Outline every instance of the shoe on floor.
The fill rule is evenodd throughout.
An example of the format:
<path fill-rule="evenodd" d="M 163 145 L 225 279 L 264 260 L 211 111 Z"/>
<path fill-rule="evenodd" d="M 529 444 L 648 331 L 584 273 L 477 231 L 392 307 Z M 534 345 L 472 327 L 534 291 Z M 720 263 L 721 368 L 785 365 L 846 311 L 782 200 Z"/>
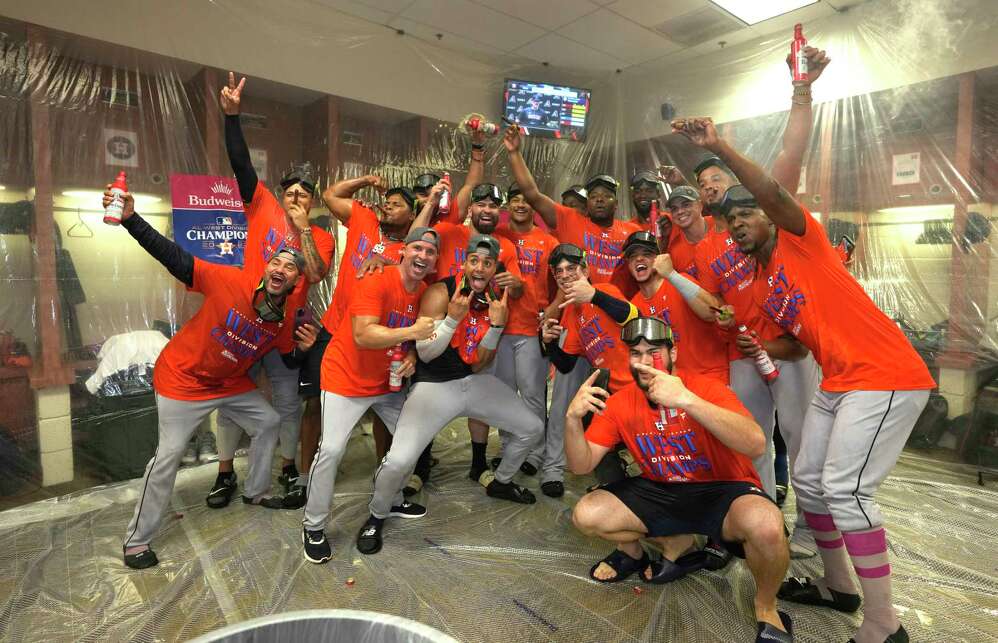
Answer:
<path fill-rule="evenodd" d="M 884 643 L 909 643 L 909 636 L 903 625 L 899 625 L 899 629 L 885 639 Z M 856 643 L 855 638 L 850 638 L 848 643 Z"/>
<path fill-rule="evenodd" d="M 291 488 L 297 483 L 300 474 L 294 464 L 283 466 L 282 473 L 278 478 L 278 482 L 283 485 L 286 493 L 290 492 Z"/>
<path fill-rule="evenodd" d="M 765 622 L 757 622 L 757 632 L 756 643 L 765 643 L 768 641 L 774 641 L 778 643 L 794 643 L 792 620 L 789 615 L 781 611 L 777 611 L 785 631 L 782 631 L 770 624 Z"/>
<path fill-rule="evenodd" d="M 417 494 L 423 488 L 423 479 L 415 473 L 410 476 L 409 480 L 403 489 L 403 495 L 407 498 Z"/>
<path fill-rule="evenodd" d="M 247 496 L 241 496 L 244 504 L 259 506 L 271 509 L 284 509 L 283 498 L 276 496 L 266 496 L 255 499 Z"/>
<path fill-rule="evenodd" d="M 733 557 L 731 553 L 719 543 L 710 538 L 702 550 L 709 555 L 704 567 L 709 570 L 713 571 L 717 571 L 724 568 L 729 564 Z"/>
<path fill-rule="evenodd" d="M 478 482 L 483 473 L 490 470 L 489 466 L 482 467 L 473 465 L 470 467 L 468 476 L 470 480 Z"/>
<path fill-rule="evenodd" d="M 331 548 L 323 530 L 310 530 L 303 528 L 302 534 L 303 552 L 304 558 L 308 561 L 315 564 L 323 564 L 331 559 Z"/>
<path fill-rule="evenodd" d="M 827 587 L 830 598 L 823 596 L 819 587 L 808 577 L 792 577 L 783 582 L 777 594 L 778 598 L 796 603 L 817 606 L 828 607 L 844 613 L 852 613 L 857 611 L 861 604 L 861 598 L 859 594 L 844 593 Z"/>
<path fill-rule="evenodd" d="M 237 478 L 234 472 L 228 475 L 220 473 L 217 477 L 215 482 L 206 499 L 206 504 L 211 508 L 217 509 L 226 507 L 230 502 L 237 486 Z"/>
<path fill-rule="evenodd" d="M 525 504 L 534 504 L 536 499 L 532 492 L 525 488 L 512 482 L 503 483 L 494 478 L 486 488 L 486 493 L 490 497 L 507 500 L 518 503 Z"/>
<path fill-rule="evenodd" d="M 427 512 L 426 508 L 419 504 L 405 501 L 400 505 L 392 506 L 388 514 L 389 517 L 408 518 L 419 518 L 425 516 Z"/>
<path fill-rule="evenodd" d="M 547 497 L 558 498 L 563 496 L 565 491 L 563 481 L 548 481 L 541 484 L 541 490 Z"/>
<path fill-rule="evenodd" d="M 158 565 L 158 558 L 151 548 L 148 548 L 139 552 L 132 554 L 123 554 L 123 559 L 126 566 L 130 568 L 139 570 L 149 568 Z"/>
<path fill-rule="evenodd" d="M 360 553 L 369 555 L 377 553 L 382 549 L 383 541 L 382 535 L 384 524 L 384 520 L 371 516 L 362 527 L 358 534 L 356 545 Z"/>
<path fill-rule="evenodd" d="M 195 440 L 190 440 L 187 445 L 184 453 L 181 459 L 181 466 L 192 466 L 198 463 L 198 459 L 197 444 Z"/>
<path fill-rule="evenodd" d="M 282 501 L 282 505 L 284 509 L 298 509 L 303 507 L 307 502 L 307 496 L 306 487 L 301 485 L 295 485 L 286 496 L 285 495 Z"/>
<path fill-rule="evenodd" d="M 778 506 L 782 508 L 784 506 L 787 495 L 787 485 L 781 485 L 777 484 L 775 488 L 776 494 L 776 502 Z"/>
<path fill-rule="evenodd" d="M 198 439 L 198 458 L 201 463 L 214 462 L 219 459 L 215 436 L 209 429 L 200 433 Z"/>
<path fill-rule="evenodd" d="M 537 467 L 529 462 L 525 461 L 520 465 L 520 471 L 525 474 L 529 476 L 534 476 L 538 471 Z"/>

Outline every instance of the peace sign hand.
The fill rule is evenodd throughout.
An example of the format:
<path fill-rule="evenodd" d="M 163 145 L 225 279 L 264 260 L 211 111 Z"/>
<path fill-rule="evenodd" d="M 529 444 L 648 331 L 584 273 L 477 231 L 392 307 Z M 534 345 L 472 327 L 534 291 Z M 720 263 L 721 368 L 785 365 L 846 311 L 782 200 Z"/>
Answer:
<path fill-rule="evenodd" d="M 240 111 L 241 93 L 245 85 L 246 80 L 245 77 L 241 78 L 237 86 L 233 72 L 229 72 L 228 82 L 227 86 L 222 88 L 220 94 L 220 101 L 223 112 L 227 115 L 238 115 Z"/>

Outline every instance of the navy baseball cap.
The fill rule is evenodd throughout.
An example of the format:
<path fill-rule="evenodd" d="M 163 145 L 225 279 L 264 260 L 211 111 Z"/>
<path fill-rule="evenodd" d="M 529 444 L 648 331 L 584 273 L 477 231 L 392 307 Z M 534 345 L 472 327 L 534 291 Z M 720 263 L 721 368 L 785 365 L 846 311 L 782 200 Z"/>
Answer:
<path fill-rule="evenodd" d="M 607 188 L 616 195 L 619 184 L 612 176 L 605 174 L 600 174 L 592 177 L 588 180 L 585 186 L 587 193 L 597 186 L 602 186 Z"/>
<path fill-rule="evenodd" d="M 569 188 L 562 192 L 561 197 L 563 199 L 567 196 L 571 195 L 577 197 L 583 201 L 587 201 L 587 191 L 581 184 L 576 184 L 569 187 Z"/>
<path fill-rule="evenodd" d="M 414 193 L 408 187 L 402 186 L 398 186 L 390 189 L 385 192 L 385 198 L 394 195 L 400 195 L 405 202 L 409 205 L 410 209 L 414 209 L 416 200 Z"/>

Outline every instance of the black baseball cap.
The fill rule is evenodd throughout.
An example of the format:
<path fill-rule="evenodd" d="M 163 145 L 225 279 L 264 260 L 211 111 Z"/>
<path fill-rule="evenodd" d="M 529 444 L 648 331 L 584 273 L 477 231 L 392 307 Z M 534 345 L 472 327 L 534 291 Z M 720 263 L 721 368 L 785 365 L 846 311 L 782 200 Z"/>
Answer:
<path fill-rule="evenodd" d="M 657 255 L 659 251 L 657 238 L 649 232 L 645 231 L 637 231 L 630 234 L 625 241 L 622 248 L 622 254 L 625 258 L 638 249 L 647 249 Z"/>
<path fill-rule="evenodd" d="M 643 339 L 653 345 L 664 345 L 672 349 L 673 342 L 672 328 L 659 318 L 653 317 L 638 317 L 624 324 L 621 333 L 621 340 L 629 346 L 634 346 Z"/>
<path fill-rule="evenodd" d="M 311 194 L 315 193 L 316 184 L 315 173 L 311 163 L 307 163 L 293 165 L 281 178 L 279 184 L 283 191 L 297 183 L 301 184 L 305 190 Z"/>
<path fill-rule="evenodd" d="M 513 198 L 517 195 L 523 194 L 522 190 L 517 183 L 513 182 L 509 186 L 507 190 L 506 198 L 507 204 Z"/>
<path fill-rule="evenodd" d="M 467 249 L 468 254 L 476 253 L 484 250 L 487 255 L 492 258 L 498 260 L 500 252 L 500 245 L 498 240 L 494 236 L 483 234 L 474 234 L 470 237 Z"/>
<path fill-rule="evenodd" d="M 276 253 L 279 255 L 288 255 L 296 265 L 299 272 L 303 271 L 305 266 L 305 258 L 301 251 L 291 247 L 286 246 Z"/>
<path fill-rule="evenodd" d="M 635 173 L 632 177 L 629 184 L 632 189 L 640 183 L 648 183 L 654 186 L 660 185 L 661 179 L 655 172 L 648 170 L 644 170 Z"/>
<path fill-rule="evenodd" d="M 569 195 L 577 197 L 583 201 L 587 201 L 587 190 L 581 184 L 576 184 L 569 187 L 569 188 L 562 192 L 561 197 L 563 199 Z"/>
<path fill-rule="evenodd" d="M 694 177 L 698 179 L 701 172 L 709 167 L 715 166 L 730 174 L 731 172 L 725 163 L 716 155 L 708 155 L 701 160 L 694 168 Z"/>
<path fill-rule="evenodd" d="M 679 199 L 683 199 L 690 202 L 694 202 L 699 201 L 700 197 L 699 192 L 691 186 L 687 185 L 681 185 L 672 190 L 666 203 L 667 206 L 671 206 L 673 202 Z"/>
<path fill-rule="evenodd" d="M 586 255 L 584 250 L 575 244 L 567 243 L 562 243 L 555 247 L 550 254 L 548 261 L 550 267 L 554 268 L 563 260 L 580 265 L 585 265 L 586 261 Z"/>
<path fill-rule="evenodd" d="M 439 249 L 439 235 L 437 231 L 432 228 L 423 226 L 411 228 L 404 241 L 405 246 L 418 241 L 423 241 L 432 244 L 435 248 Z"/>
<path fill-rule="evenodd" d="M 615 194 L 616 194 L 619 184 L 612 176 L 605 174 L 599 174 L 590 178 L 585 185 L 587 192 L 600 185 L 606 187 Z"/>
<path fill-rule="evenodd" d="M 413 187 L 413 191 L 424 190 L 430 190 L 437 183 L 441 180 L 441 176 L 431 173 L 424 173 L 415 178 Z"/>
<path fill-rule="evenodd" d="M 502 204 L 502 196 L 498 187 L 491 183 L 480 183 L 473 188 L 471 195 L 471 199 L 472 203 L 486 199 L 491 199 L 497 206 Z"/>
<path fill-rule="evenodd" d="M 757 208 L 758 204 L 754 195 L 746 188 L 741 184 L 736 184 L 726 190 L 718 206 L 718 210 L 722 216 L 726 216 L 732 208 L 741 207 Z"/>
<path fill-rule="evenodd" d="M 415 206 L 416 198 L 412 190 L 404 186 L 399 186 L 388 189 L 385 193 L 385 198 L 397 194 L 399 194 L 412 210 Z"/>

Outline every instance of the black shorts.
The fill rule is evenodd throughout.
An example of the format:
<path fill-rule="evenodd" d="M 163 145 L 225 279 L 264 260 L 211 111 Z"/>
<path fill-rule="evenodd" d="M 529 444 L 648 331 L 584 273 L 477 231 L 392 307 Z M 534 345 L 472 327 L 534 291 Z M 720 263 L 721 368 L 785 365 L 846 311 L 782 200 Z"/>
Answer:
<path fill-rule="evenodd" d="M 650 537 L 669 536 L 685 534 L 698 534 L 711 537 L 720 542 L 734 555 L 744 558 L 744 550 L 741 544 L 723 540 L 722 535 L 723 523 L 731 504 L 739 497 L 745 495 L 757 495 L 773 502 L 762 489 L 750 483 L 741 481 L 666 483 L 654 481 L 638 476 L 611 483 L 601 489 L 613 494 L 625 504 L 646 526 Z"/>
<path fill-rule="evenodd" d="M 324 353 L 332 337 L 326 329 L 322 327 L 312 347 L 306 354 L 299 372 L 299 395 L 306 399 L 320 396 L 321 365 Z"/>

